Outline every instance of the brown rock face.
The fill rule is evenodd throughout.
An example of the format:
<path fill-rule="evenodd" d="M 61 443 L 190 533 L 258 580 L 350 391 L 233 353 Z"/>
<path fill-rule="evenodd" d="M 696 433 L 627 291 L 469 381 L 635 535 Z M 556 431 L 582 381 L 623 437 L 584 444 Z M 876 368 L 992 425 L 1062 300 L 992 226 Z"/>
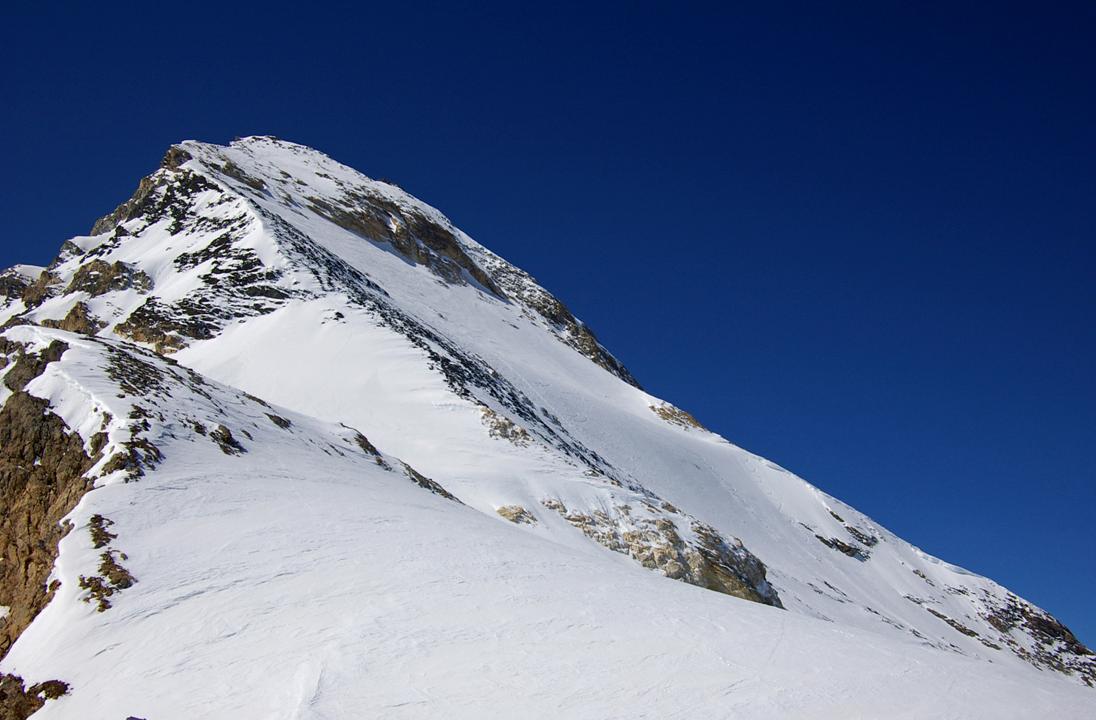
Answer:
<path fill-rule="evenodd" d="M 28 693 L 24 686 L 22 678 L 14 675 L 0 674 L 0 720 L 24 720 L 34 713 L 44 704 L 43 700 Z"/>
<path fill-rule="evenodd" d="M 537 519 L 530 512 L 520 505 L 506 505 L 496 508 L 496 512 L 502 517 L 516 524 L 537 524 Z"/>
<path fill-rule="evenodd" d="M 666 422 L 680 426 L 687 429 L 692 428 L 705 429 L 703 425 L 693 416 L 688 412 L 667 403 L 663 403 L 659 405 L 649 405 L 650 409 Z"/>
<path fill-rule="evenodd" d="M 0 298 L 10 300 L 21 298 L 26 289 L 30 283 L 22 276 L 13 270 L 8 270 L 0 274 Z"/>
<path fill-rule="evenodd" d="M 59 320 L 46 319 L 41 322 L 42 326 L 60 329 L 87 335 L 94 335 L 105 325 L 92 316 L 86 303 L 79 302 L 69 311 L 63 319 Z"/>
<path fill-rule="evenodd" d="M 153 176 L 148 176 L 141 180 L 137 189 L 131 198 L 120 205 L 111 213 L 96 221 L 90 231 L 90 235 L 97 235 L 108 232 L 131 217 L 135 211 L 148 197 L 158 185 L 157 179 Z"/>
<path fill-rule="evenodd" d="M 595 363 L 626 382 L 638 388 L 642 387 L 623 364 L 602 347 L 591 329 L 576 318 L 563 303 L 538 285 L 529 274 L 494 256 L 486 261 L 489 273 L 495 284 L 505 292 L 505 296 L 517 301 L 546 320 L 557 332 L 557 337 L 590 359 Z"/>
<path fill-rule="evenodd" d="M 425 265 L 446 281 L 452 283 L 465 283 L 465 273 L 486 289 L 500 297 L 506 296 L 492 278 L 468 256 L 451 230 L 414 211 L 403 208 L 383 196 L 350 190 L 339 206 L 318 198 L 309 198 L 312 211 L 343 228 L 370 240 L 389 243 L 412 262 Z"/>
<path fill-rule="evenodd" d="M 59 359 L 66 347 L 57 341 L 40 355 L 24 354 L 18 344 L 7 341 L 0 350 L 17 355 L 16 363 L 5 378 L 6 385 L 14 391 L 0 411 L 0 590 L 0 604 L 10 607 L 9 615 L 0 622 L 0 656 L 5 655 L 18 636 L 49 601 L 55 588 L 46 588 L 46 581 L 57 555 L 57 543 L 67 531 L 60 523 L 91 485 L 82 475 L 95 463 L 85 452 L 80 435 L 69 432 L 61 418 L 50 412 L 48 402 L 27 393 L 22 388 L 42 371 L 49 362 Z"/>
<path fill-rule="evenodd" d="M 170 170 L 178 170 L 181 165 L 192 159 L 192 155 L 180 147 L 176 146 L 169 148 L 161 162 L 161 167 Z"/>
<path fill-rule="evenodd" d="M 570 510 L 556 498 L 547 498 L 541 501 L 545 507 L 556 512 L 591 539 L 611 550 L 629 555 L 646 568 L 659 571 L 667 577 L 725 594 L 776 607 L 784 608 L 777 593 L 766 580 L 766 566 L 736 539 L 722 537 L 713 527 L 693 520 L 691 526 L 697 542 L 687 542 L 680 536 L 674 522 L 651 507 L 647 516 L 635 513 L 629 505 L 612 507 L 612 513 L 599 508 L 589 513 Z"/>
<path fill-rule="evenodd" d="M 50 296 L 53 287 L 59 283 L 59 279 L 52 273 L 47 270 L 42 272 L 38 278 L 33 282 L 26 286 L 22 294 L 22 298 L 25 304 L 29 308 L 38 307 L 44 300 Z"/>
<path fill-rule="evenodd" d="M 421 474 L 405 463 L 404 462 L 403 466 L 408 478 L 417 485 L 433 493 L 452 501 L 463 504 L 460 500 L 449 492 L 437 482 Z"/>
<path fill-rule="evenodd" d="M 97 258 L 80 266 L 74 274 L 65 293 L 84 291 L 93 297 L 113 291 L 125 290 L 134 287 L 143 291 L 150 290 L 152 283 L 147 274 L 120 261 L 109 263 Z"/>
<path fill-rule="evenodd" d="M 68 692 L 68 685 L 61 681 L 51 680 L 33 685 L 28 688 L 24 687 L 23 679 L 19 676 L 4 674 L 0 674 L 0 720 L 25 720 L 43 706 L 45 700 L 60 697 Z"/>
<path fill-rule="evenodd" d="M 204 339 L 212 335 L 211 328 L 197 320 L 180 320 L 172 316 L 167 308 L 151 296 L 144 304 L 139 307 L 123 322 L 116 326 L 115 331 L 118 335 L 134 341 L 153 345 L 159 354 L 169 354 L 187 345 L 186 337 Z"/>

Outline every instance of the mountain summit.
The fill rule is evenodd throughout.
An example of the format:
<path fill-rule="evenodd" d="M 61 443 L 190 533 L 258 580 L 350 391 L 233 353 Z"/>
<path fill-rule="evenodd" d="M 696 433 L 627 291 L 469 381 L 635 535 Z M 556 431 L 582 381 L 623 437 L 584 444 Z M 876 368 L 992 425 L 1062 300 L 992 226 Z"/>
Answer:
<path fill-rule="evenodd" d="M 129 199 L 63 246 L 48 268 L 19 265 L 0 273 L 0 496 L 2 560 L 0 567 L 0 718 L 35 718 L 636 717 L 1091 717 L 1096 705 L 1096 658 L 1054 617 L 992 581 L 925 554 L 842 502 L 704 428 L 688 412 L 649 394 L 585 324 L 529 275 L 471 239 L 437 211 L 391 183 L 371 179 L 312 149 L 266 136 L 221 146 L 190 141 L 174 146 Z"/>

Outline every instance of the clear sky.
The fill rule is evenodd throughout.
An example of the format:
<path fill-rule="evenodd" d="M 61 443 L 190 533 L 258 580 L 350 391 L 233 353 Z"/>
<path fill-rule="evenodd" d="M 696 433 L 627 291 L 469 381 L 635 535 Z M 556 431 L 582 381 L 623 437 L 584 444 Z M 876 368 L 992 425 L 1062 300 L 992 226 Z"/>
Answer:
<path fill-rule="evenodd" d="M 990 576 L 1055 613 L 1087 643 L 1096 643 L 1096 543 L 1092 527 L 1096 503 L 1096 5 L 883 2 L 727 4 L 719 11 L 682 3 L 399 8 L 405 3 L 306 4 L 92 3 L 10 6 L 0 27 L 0 264 L 48 262 L 64 239 L 80 233 L 127 196 L 173 141 L 271 134 L 316 147 L 370 175 L 389 178 L 442 210 L 479 241 L 531 272 L 591 325 L 648 389 L 689 410 L 728 439 L 783 464 L 931 553 Z"/>

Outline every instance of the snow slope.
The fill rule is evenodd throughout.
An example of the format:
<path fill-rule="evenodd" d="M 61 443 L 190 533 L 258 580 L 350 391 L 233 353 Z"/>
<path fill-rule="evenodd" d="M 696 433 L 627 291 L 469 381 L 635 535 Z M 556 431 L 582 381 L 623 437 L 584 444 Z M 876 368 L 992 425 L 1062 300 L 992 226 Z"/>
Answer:
<path fill-rule="evenodd" d="M 109 476 L 68 516 L 75 529 L 63 541 L 54 577 L 62 583 L 53 601 L 5 658 L 4 668 L 36 680 L 63 676 L 73 690 L 45 705 L 35 718 L 200 717 L 309 718 L 363 717 L 690 717 L 700 713 L 729 717 L 992 717 L 1081 716 L 1092 707 L 1089 689 L 1009 665 L 996 665 L 702 590 L 549 542 L 408 482 L 394 457 L 382 456 L 387 468 L 354 442 L 352 430 L 267 406 L 228 387 L 193 378 L 164 362 L 138 355 L 162 374 L 160 392 L 117 398 L 104 344 L 59 331 L 17 328 L 8 336 L 41 346 L 60 338 L 71 348 L 28 387 L 73 418 L 104 413 L 124 418 L 136 402 L 163 416 L 148 433 L 165 459 L 136 483 Z M 79 576 L 93 573 L 100 553 L 87 530 L 94 515 L 110 519 L 111 542 L 137 582 L 118 593 L 105 613 L 82 601 Z M 228 425 L 246 451 L 229 455 L 191 426 L 196 423 Z M 286 429 L 268 419 L 274 413 L 290 423 Z M 1016 707 L 1016 687 L 1023 687 L 1023 709 Z"/>
<path fill-rule="evenodd" d="M 287 717 L 524 715 L 594 717 L 677 717 L 704 711 L 719 716 L 1086 717 L 1096 709 L 1094 658 L 1053 618 L 993 582 L 925 554 L 801 478 L 708 432 L 682 411 L 648 394 L 583 324 L 534 280 L 461 233 L 444 216 L 391 184 L 371 180 L 313 150 L 270 138 L 246 138 L 226 147 L 190 142 L 176 146 L 132 198 L 85 237 L 73 238 L 46 272 L 16 271 L 0 306 L 11 340 L 36 349 L 62 337 L 70 348 L 26 386 L 87 440 L 108 413 L 116 425 L 98 468 L 123 449 L 134 411 L 111 396 L 110 358 L 122 352 L 196 383 L 147 399 L 145 415 L 165 417 L 142 432 L 163 458 L 133 483 L 105 477 L 76 506 L 54 570 L 61 587 L 0 664 L 29 683 L 61 677 L 71 693 L 46 704 L 36 717 Z M 84 529 L 95 514 L 108 518 L 136 582 L 98 613 L 79 582 L 99 556 Z M 248 452 L 226 453 L 209 435 L 220 423 Z M 357 430 L 388 455 L 376 456 L 355 443 Z M 431 492 L 431 477 L 460 502 Z M 170 356 L 169 365 L 138 345 Z"/>

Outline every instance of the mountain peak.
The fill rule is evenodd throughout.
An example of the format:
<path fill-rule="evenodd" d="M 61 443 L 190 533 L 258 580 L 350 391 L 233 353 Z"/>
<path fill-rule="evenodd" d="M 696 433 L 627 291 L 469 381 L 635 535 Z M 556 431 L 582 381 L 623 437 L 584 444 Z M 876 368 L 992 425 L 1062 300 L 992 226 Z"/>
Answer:
<path fill-rule="evenodd" d="M 685 410 L 645 392 L 584 324 L 532 277 L 470 238 L 434 207 L 302 145 L 258 135 L 222 146 L 188 140 L 169 148 L 161 165 L 87 235 L 70 239 L 47 268 L 18 266 L 0 274 L 0 494 L 24 530 L 0 537 L 6 582 L 0 588 L 8 645 L 0 688 L 64 681 L 76 709 L 87 709 L 119 683 L 108 707 L 120 718 L 136 712 L 124 700 L 140 696 L 161 714 L 209 715 L 222 667 L 255 667 L 257 675 L 240 687 L 240 708 L 263 706 L 302 671 L 322 713 L 376 714 L 347 669 L 369 666 L 367 655 L 388 641 L 370 634 L 383 625 L 444 654 L 470 637 L 478 653 L 510 652 L 473 608 L 538 608 L 503 634 L 517 643 L 507 662 L 537 676 L 530 659 L 544 654 L 569 669 L 565 648 L 593 636 L 627 643 L 632 657 L 648 632 L 676 646 L 709 684 L 747 667 L 750 683 L 774 669 L 801 683 L 805 666 L 780 648 L 785 626 L 808 646 L 818 685 L 843 701 L 867 684 L 884 684 L 923 715 L 971 715 L 973 707 L 1009 710 L 1006 687 L 1037 688 L 1049 714 L 1086 704 L 1078 684 L 1096 685 L 1096 659 L 1059 620 L 992 581 L 930 557 L 856 510 L 708 430 Z M 580 697 L 621 681 L 582 658 L 584 671 L 555 677 Z M 423 600 L 409 615 L 368 616 L 375 598 L 394 608 Z M 267 642 L 286 631 L 307 643 L 282 647 L 273 666 Z M 923 693 L 922 685 L 955 681 L 963 693 Z M 658 659 L 651 682 L 683 665 Z M 165 646 L 149 652 L 145 628 L 153 627 Z M 492 693 L 505 671 L 486 667 Z M 382 682 L 404 689 L 411 671 Z M 681 702 L 690 682 L 666 689 Z M 200 647 L 186 645 L 190 630 L 203 634 Z M 764 652 L 754 654 L 749 640 L 763 636 Z"/>
<path fill-rule="evenodd" d="M 234 284 L 245 292 L 274 299 L 292 291 L 283 284 L 267 282 L 257 286 L 254 262 L 271 263 L 266 281 L 282 275 L 287 267 L 313 264 L 332 249 L 315 238 L 334 235 L 301 230 L 325 222 L 368 243 L 389 250 L 414 266 L 424 269 L 446 285 L 466 285 L 494 295 L 499 301 L 516 303 L 540 319 L 547 330 L 604 369 L 636 386 L 635 378 L 597 340 L 592 330 L 530 276 L 472 240 L 439 211 L 388 182 L 373 180 L 311 148 L 265 135 L 234 140 L 228 147 L 188 140 L 168 148 L 159 170 L 141 180 L 134 195 L 94 224 L 90 237 L 75 242 L 82 250 L 99 255 L 122 244 L 121 238 L 152 232 L 162 240 L 161 246 L 179 247 L 179 238 L 194 246 L 195 230 L 212 232 L 204 248 L 195 248 L 204 259 L 228 262 L 234 257 L 249 269 L 234 276 Z M 205 322 L 192 326 L 176 318 L 154 344 L 163 350 L 184 344 L 188 331 L 205 332 Z M 266 260 L 261 259 L 245 236 L 256 229 L 266 234 Z M 175 265 L 187 265 L 194 257 L 193 250 L 175 255 Z M 330 271 L 329 257 L 325 269 L 310 268 L 313 274 Z M 226 220 L 224 211 L 234 207 L 234 220 Z M 172 219 L 166 227 L 158 224 L 168 216 Z M 346 243 L 344 234 L 335 245 Z"/>

